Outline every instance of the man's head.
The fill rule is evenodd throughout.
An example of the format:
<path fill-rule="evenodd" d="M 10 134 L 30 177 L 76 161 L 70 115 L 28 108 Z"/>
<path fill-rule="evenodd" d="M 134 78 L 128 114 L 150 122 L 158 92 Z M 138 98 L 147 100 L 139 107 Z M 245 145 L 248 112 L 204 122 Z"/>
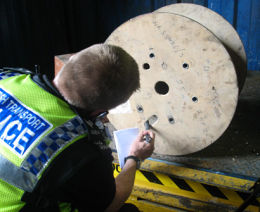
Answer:
<path fill-rule="evenodd" d="M 108 110 L 126 101 L 132 94 L 135 91 L 140 87 L 138 66 L 133 58 L 125 51 L 121 48 L 116 46 L 105 44 L 96 44 L 73 55 L 68 62 L 57 75 L 54 80 L 54 84 L 66 100 L 71 104 L 77 107 L 88 111 L 103 110 Z"/>

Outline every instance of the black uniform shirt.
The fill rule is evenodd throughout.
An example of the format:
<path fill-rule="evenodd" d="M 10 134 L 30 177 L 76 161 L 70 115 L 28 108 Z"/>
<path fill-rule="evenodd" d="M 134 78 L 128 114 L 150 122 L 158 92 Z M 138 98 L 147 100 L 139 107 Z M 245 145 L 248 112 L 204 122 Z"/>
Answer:
<path fill-rule="evenodd" d="M 115 193 L 115 181 L 113 175 L 112 163 L 113 159 L 111 149 L 107 147 L 98 136 L 96 138 L 92 136 L 91 141 L 86 138 L 76 142 L 70 146 L 57 156 L 44 173 L 33 193 L 26 193 L 21 200 L 28 202 L 22 211 L 58 211 L 56 202 L 67 202 L 80 211 L 104 211 L 113 200 Z M 46 90 L 56 95 L 57 91 L 48 80 L 40 75 L 36 75 L 31 78 Z M 35 202 L 37 203 L 35 207 Z"/>

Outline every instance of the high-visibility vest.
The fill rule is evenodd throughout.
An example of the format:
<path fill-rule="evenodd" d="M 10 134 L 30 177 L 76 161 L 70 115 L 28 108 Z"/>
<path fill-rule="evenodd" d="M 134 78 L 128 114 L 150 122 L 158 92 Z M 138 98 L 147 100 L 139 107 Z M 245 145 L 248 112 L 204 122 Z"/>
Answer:
<path fill-rule="evenodd" d="M 68 148 L 71 144 L 87 135 L 88 133 L 87 127 L 84 122 L 70 107 L 66 102 L 41 88 L 31 79 L 30 75 L 8 72 L 0 73 L 0 211 L 11 212 L 18 211 L 26 204 L 20 200 L 25 192 L 32 192 L 46 169 L 50 164 L 64 149 Z"/>

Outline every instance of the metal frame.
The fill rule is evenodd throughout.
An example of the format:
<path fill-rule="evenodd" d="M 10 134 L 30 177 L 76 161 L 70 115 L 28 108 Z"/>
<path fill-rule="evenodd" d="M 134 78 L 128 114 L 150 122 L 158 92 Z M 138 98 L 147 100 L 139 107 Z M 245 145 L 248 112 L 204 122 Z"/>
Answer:
<path fill-rule="evenodd" d="M 133 191 L 128 201 L 134 204 L 142 211 L 214 211 L 233 211 L 239 207 L 248 197 L 250 195 L 249 190 L 255 183 L 256 179 L 252 178 L 224 173 L 198 169 L 189 167 L 179 164 L 160 160 L 150 159 L 142 163 L 141 169 L 136 171 L 136 177 Z M 260 211 L 259 203 L 259 199 L 253 202 L 245 211 Z M 114 176 L 116 177 L 121 170 L 115 158 L 114 169 Z"/>

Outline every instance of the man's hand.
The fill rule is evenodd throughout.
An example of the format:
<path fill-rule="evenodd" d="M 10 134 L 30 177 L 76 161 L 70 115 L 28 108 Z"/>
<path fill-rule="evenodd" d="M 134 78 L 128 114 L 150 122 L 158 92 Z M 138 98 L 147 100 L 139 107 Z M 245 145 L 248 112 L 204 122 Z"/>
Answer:
<path fill-rule="evenodd" d="M 133 155 L 137 157 L 141 160 L 145 160 L 147 158 L 151 156 L 154 150 L 154 143 L 155 135 L 152 131 L 148 130 L 144 131 L 141 131 L 137 137 L 132 144 L 131 147 L 129 154 L 129 155 Z M 148 144 L 145 140 L 145 135 L 147 135 L 148 134 L 151 138 L 151 140 Z"/>
<path fill-rule="evenodd" d="M 115 180 L 116 182 L 116 193 L 114 198 L 112 202 L 108 207 L 105 212 L 111 212 L 118 211 L 122 206 L 129 196 L 132 190 L 134 183 L 136 168 L 136 162 L 133 160 L 127 160 L 124 167 L 121 172 L 117 177 Z M 154 143 L 155 135 L 152 131 L 148 130 L 139 133 L 139 134 L 132 144 L 129 154 L 129 155 L 133 155 L 137 157 L 141 160 L 143 160 L 149 157 L 153 153 L 154 147 Z M 151 138 L 151 139 L 150 143 L 147 143 L 144 136 L 148 134 Z"/>

